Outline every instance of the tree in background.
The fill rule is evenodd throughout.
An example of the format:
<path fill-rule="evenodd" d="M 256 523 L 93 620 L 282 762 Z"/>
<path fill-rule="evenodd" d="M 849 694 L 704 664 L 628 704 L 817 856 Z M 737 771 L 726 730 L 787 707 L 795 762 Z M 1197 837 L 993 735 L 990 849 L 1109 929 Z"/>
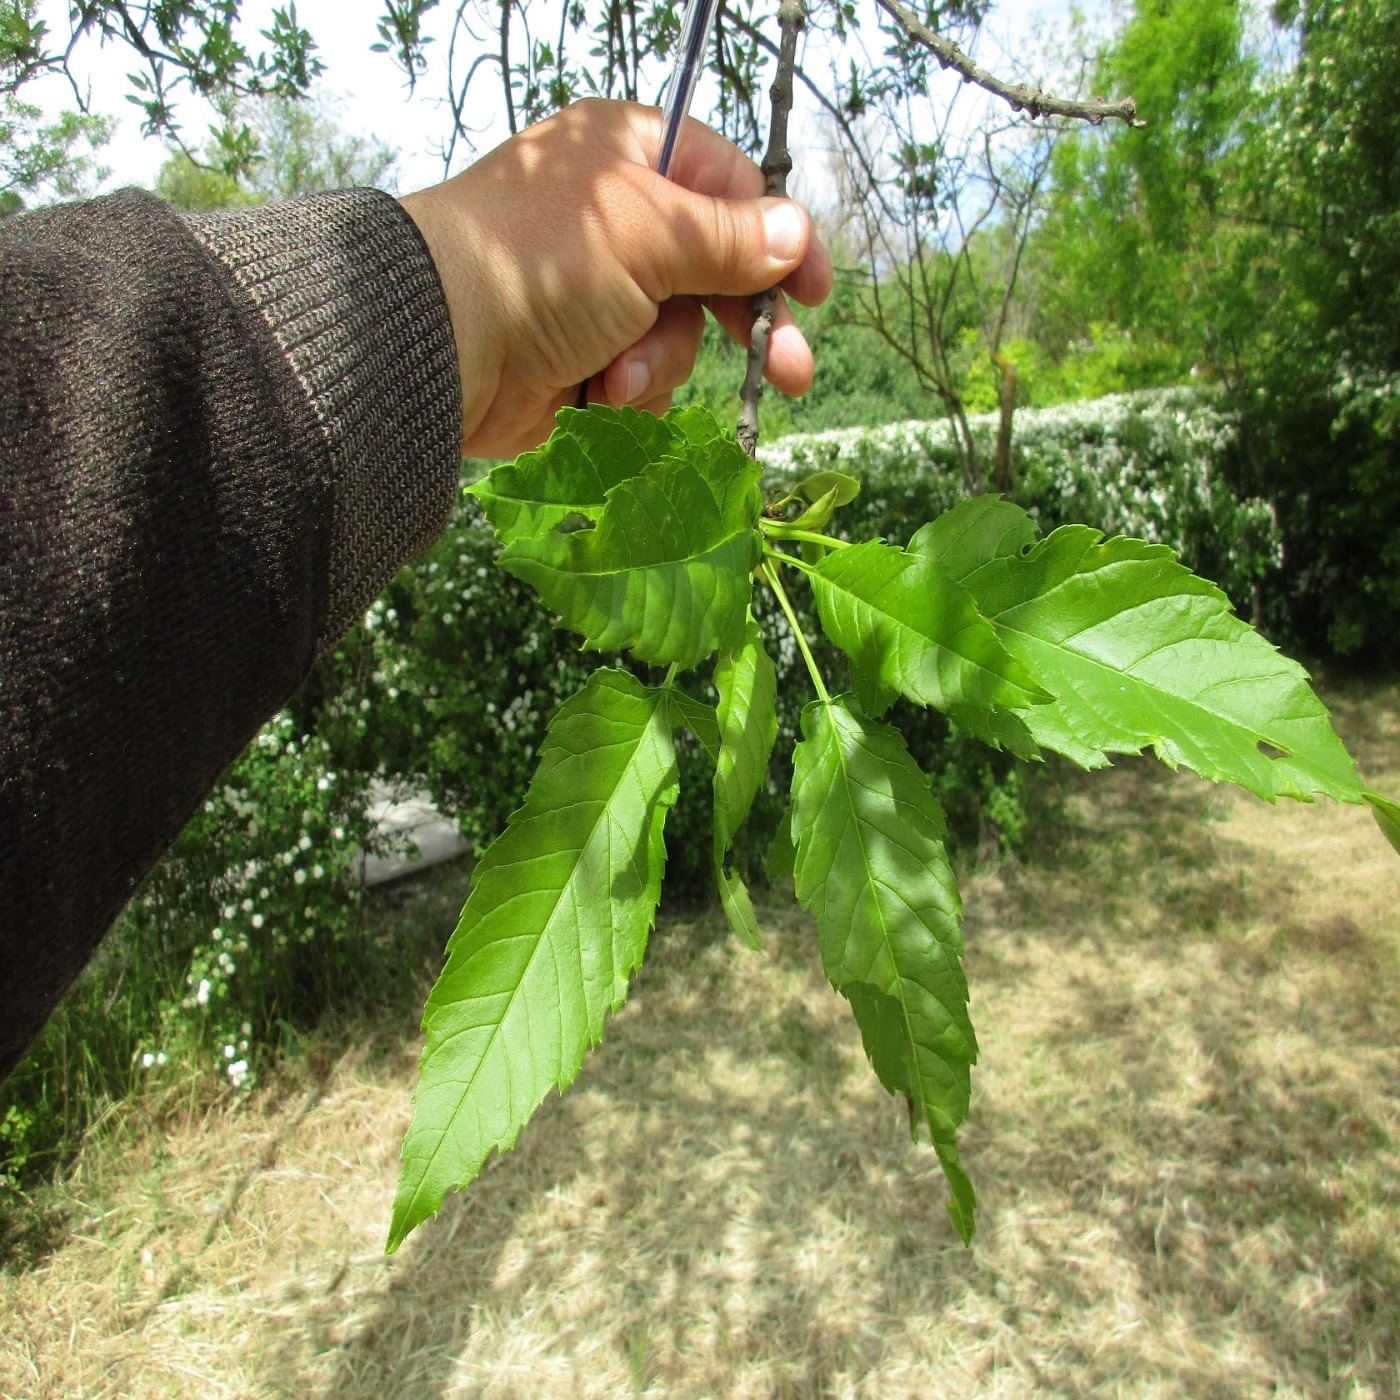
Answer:
<path fill-rule="evenodd" d="M 1146 127 L 1072 133 L 1056 153 L 1049 213 L 1032 249 L 1039 340 L 1067 354 L 1085 343 L 1118 349 L 1126 387 L 1196 376 L 1221 383 L 1242 422 L 1241 490 L 1272 500 L 1283 530 L 1284 562 L 1269 591 L 1269 622 L 1311 649 L 1395 660 L 1395 612 L 1400 603 L 1400 289 L 1400 98 L 1393 77 L 1400 54 L 1400 10 L 1385 0 L 1288 0 L 1274 9 L 1265 32 L 1241 4 L 1200 0 L 1141 0 L 1101 59 L 1095 82 L 1131 85 Z"/>
<path fill-rule="evenodd" d="M 1237 350 L 1234 288 L 1238 271 L 1233 181 L 1241 133 L 1250 108 L 1256 65 L 1244 52 L 1245 11 L 1235 0 L 1144 0 L 1095 65 L 1094 86 L 1124 83 L 1134 91 L 1143 125 L 1132 129 L 1082 129 L 1066 133 L 1054 155 L 1048 215 L 1037 235 L 1034 262 L 1039 335 L 1059 354 L 1075 343 L 1124 332 L 1167 348 L 1167 354 L 1147 357 L 1142 378 L 1163 382 L 1180 379 L 1203 357 L 1224 373 Z"/>
<path fill-rule="evenodd" d="M 394 186 L 396 154 L 376 139 L 347 133 L 337 123 L 335 105 L 323 96 L 297 98 L 273 94 L 225 102 L 225 125 L 249 133 L 252 155 L 240 173 L 230 174 L 218 164 L 219 148 L 206 150 L 199 160 L 182 151 L 173 152 L 158 174 L 156 192 L 181 209 L 209 209 L 270 202 L 333 189 L 360 186 L 388 188 Z"/>
<path fill-rule="evenodd" d="M 1274 11 L 1296 46 L 1297 62 L 1269 92 L 1244 207 L 1268 237 L 1270 255 L 1256 281 L 1258 311 L 1251 398 L 1245 402 L 1253 481 L 1277 503 L 1288 553 L 1287 592 L 1278 602 L 1308 644 L 1391 664 L 1400 656 L 1395 618 L 1400 607 L 1400 90 L 1394 78 L 1400 59 L 1400 9 L 1386 0 L 1287 0 Z"/>

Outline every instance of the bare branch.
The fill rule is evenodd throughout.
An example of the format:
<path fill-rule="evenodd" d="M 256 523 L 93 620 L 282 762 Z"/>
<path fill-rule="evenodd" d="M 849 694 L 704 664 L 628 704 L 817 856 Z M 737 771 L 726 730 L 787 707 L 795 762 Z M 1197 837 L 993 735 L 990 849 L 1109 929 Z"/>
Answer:
<path fill-rule="evenodd" d="M 805 25 L 805 6 L 802 0 L 782 0 L 778 11 L 782 37 L 776 73 L 770 92 L 771 104 L 769 140 L 762 164 L 768 196 L 786 196 L 788 175 L 792 166 L 787 134 L 788 119 L 793 101 L 793 74 L 798 36 Z M 739 443 L 750 457 L 755 456 L 759 433 L 758 411 L 777 295 L 776 286 L 757 296 L 753 303 L 755 318 L 750 337 L 746 374 L 741 392 L 741 410 L 736 432 Z"/>
<path fill-rule="evenodd" d="M 1007 83 L 979 65 L 955 43 L 945 38 L 924 23 L 899 0 L 876 0 L 909 36 L 929 49 L 943 68 L 955 71 L 964 79 L 1005 100 L 1014 111 L 1025 111 L 1033 118 L 1052 115 L 1083 120 L 1098 126 L 1108 119 L 1119 120 L 1130 126 L 1145 125 L 1137 117 L 1135 100 L 1131 97 L 1115 102 L 1097 100 L 1081 101 L 1059 98 L 1027 84 Z"/>

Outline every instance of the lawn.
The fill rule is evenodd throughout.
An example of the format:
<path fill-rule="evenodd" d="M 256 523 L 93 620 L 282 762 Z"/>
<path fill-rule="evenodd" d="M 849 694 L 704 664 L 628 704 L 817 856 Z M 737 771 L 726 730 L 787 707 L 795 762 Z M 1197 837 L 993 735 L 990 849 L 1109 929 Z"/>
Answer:
<path fill-rule="evenodd" d="M 135 1106 L 101 1131 L 64 1180 L 6 1221 L 0 1292 L 0 1394 L 32 1396 L 843 1395 L 1400 1395 L 1400 862 L 1358 809 L 1267 805 L 1136 760 L 1065 784 L 1060 815 L 1029 860 L 982 870 L 966 883 L 968 966 L 982 1047 L 963 1157 L 980 1191 L 980 1235 L 970 1251 L 956 1241 L 932 1149 L 909 1142 L 905 1109 L 878 1088 L 844 1005 L 823 980 L 811 927 L 779 905 L 763 912 L 764 953 L 733 947 L 712 915 L 664 918 L 632 998 L 568 1096 L 547 1102 L 517 1147 L 387 1261 L 381 1253 L 419 1043 L 410 1024 L 327 1028 L 249 1101 L 165 1103 L 158 1122 Z M 1340 727 L 1376 787 L 1400 792 L 1400 687 L 1332 687 Z M 462 890 L 460 868 L 379 895 L 378 918 L 448 927 Z"/>

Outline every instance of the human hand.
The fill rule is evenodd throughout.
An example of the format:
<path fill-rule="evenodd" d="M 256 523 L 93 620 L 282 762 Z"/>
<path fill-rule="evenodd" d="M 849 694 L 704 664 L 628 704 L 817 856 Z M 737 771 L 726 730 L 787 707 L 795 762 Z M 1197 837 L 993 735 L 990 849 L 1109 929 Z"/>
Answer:
<path fill-rule="evenodd" d="M 463 450 L 471 455 L 511 457 L 548 437 L 558 408 L 575 401 L 579 384 L 589 378 L 589 400 L 663 411 L 692 370 L 707 305 L 731 336 L 747 345 L 751 296 L 776 284 L 805 305 L 821 303 L 832 288 L 832 263 L 800 205 L 765 197 L 761 170 L 723 137 L 689 120 L 668 180 L 648 167 L 660 134 L 660 111 L 629 103 L 587 100 L 519 134 L 453 179 L 401 201 L 422 232 L 442 278 L 456 341 L 463 390 Z M 810 349 L 780 296 L 770 345 L 766 377 L 784 393 L 801 394 L 810 387 L 814 368 Z"/>

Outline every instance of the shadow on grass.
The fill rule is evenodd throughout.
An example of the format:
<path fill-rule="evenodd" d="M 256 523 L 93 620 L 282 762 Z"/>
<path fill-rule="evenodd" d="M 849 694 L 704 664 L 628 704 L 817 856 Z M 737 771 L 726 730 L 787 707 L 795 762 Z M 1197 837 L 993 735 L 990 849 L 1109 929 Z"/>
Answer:
<path fill-rule="evenodd" d="M 1387 1394 L 1400 1378 L 1400 1207 L 1392 1126 L 1400 1117 L 1392 1012 L 1400 1014 L 1400 977 L 1376 934 L 1344 916 L 1290 921 L 1287 870 L 1259 867 L 1258 852 L 1213 819 L 1210 794 L 1144 770 L 1116 775 L 1060 832 L 1055 862 L 973 882 L 969 972 L 985 1049 L 963 1147 L 981 1197 L 983 1238 L 965 1252 L 942 1211 L 946 1192 L 929 1149 L 909 1145 L 902 1110 L 875 1085 L 842 1002 L 824 984 L 806 923 L 770 910 L 762 963 L 716 941 L 711 923 L 657 937 L 639 988 L 567 1098 L 547 1101 L 512 1153 L 419 1232 L 373 1302 L 348 1320 L 343 1298 L 326 1298 L 282 1349 L 276 1375 L 309 1374 L 308 1338 L 316 1338 L 319 1394 L 568 1393 L 583 1378 L 652 1393 L 830 1394 L 865 1383 L 884 1393 L 978 1393 L 988 1376 L 1062 1394 L 1164 1386 L 1200 1397 L 1274 1388 L 1320 1394 L 1359 1384 Z"/>

